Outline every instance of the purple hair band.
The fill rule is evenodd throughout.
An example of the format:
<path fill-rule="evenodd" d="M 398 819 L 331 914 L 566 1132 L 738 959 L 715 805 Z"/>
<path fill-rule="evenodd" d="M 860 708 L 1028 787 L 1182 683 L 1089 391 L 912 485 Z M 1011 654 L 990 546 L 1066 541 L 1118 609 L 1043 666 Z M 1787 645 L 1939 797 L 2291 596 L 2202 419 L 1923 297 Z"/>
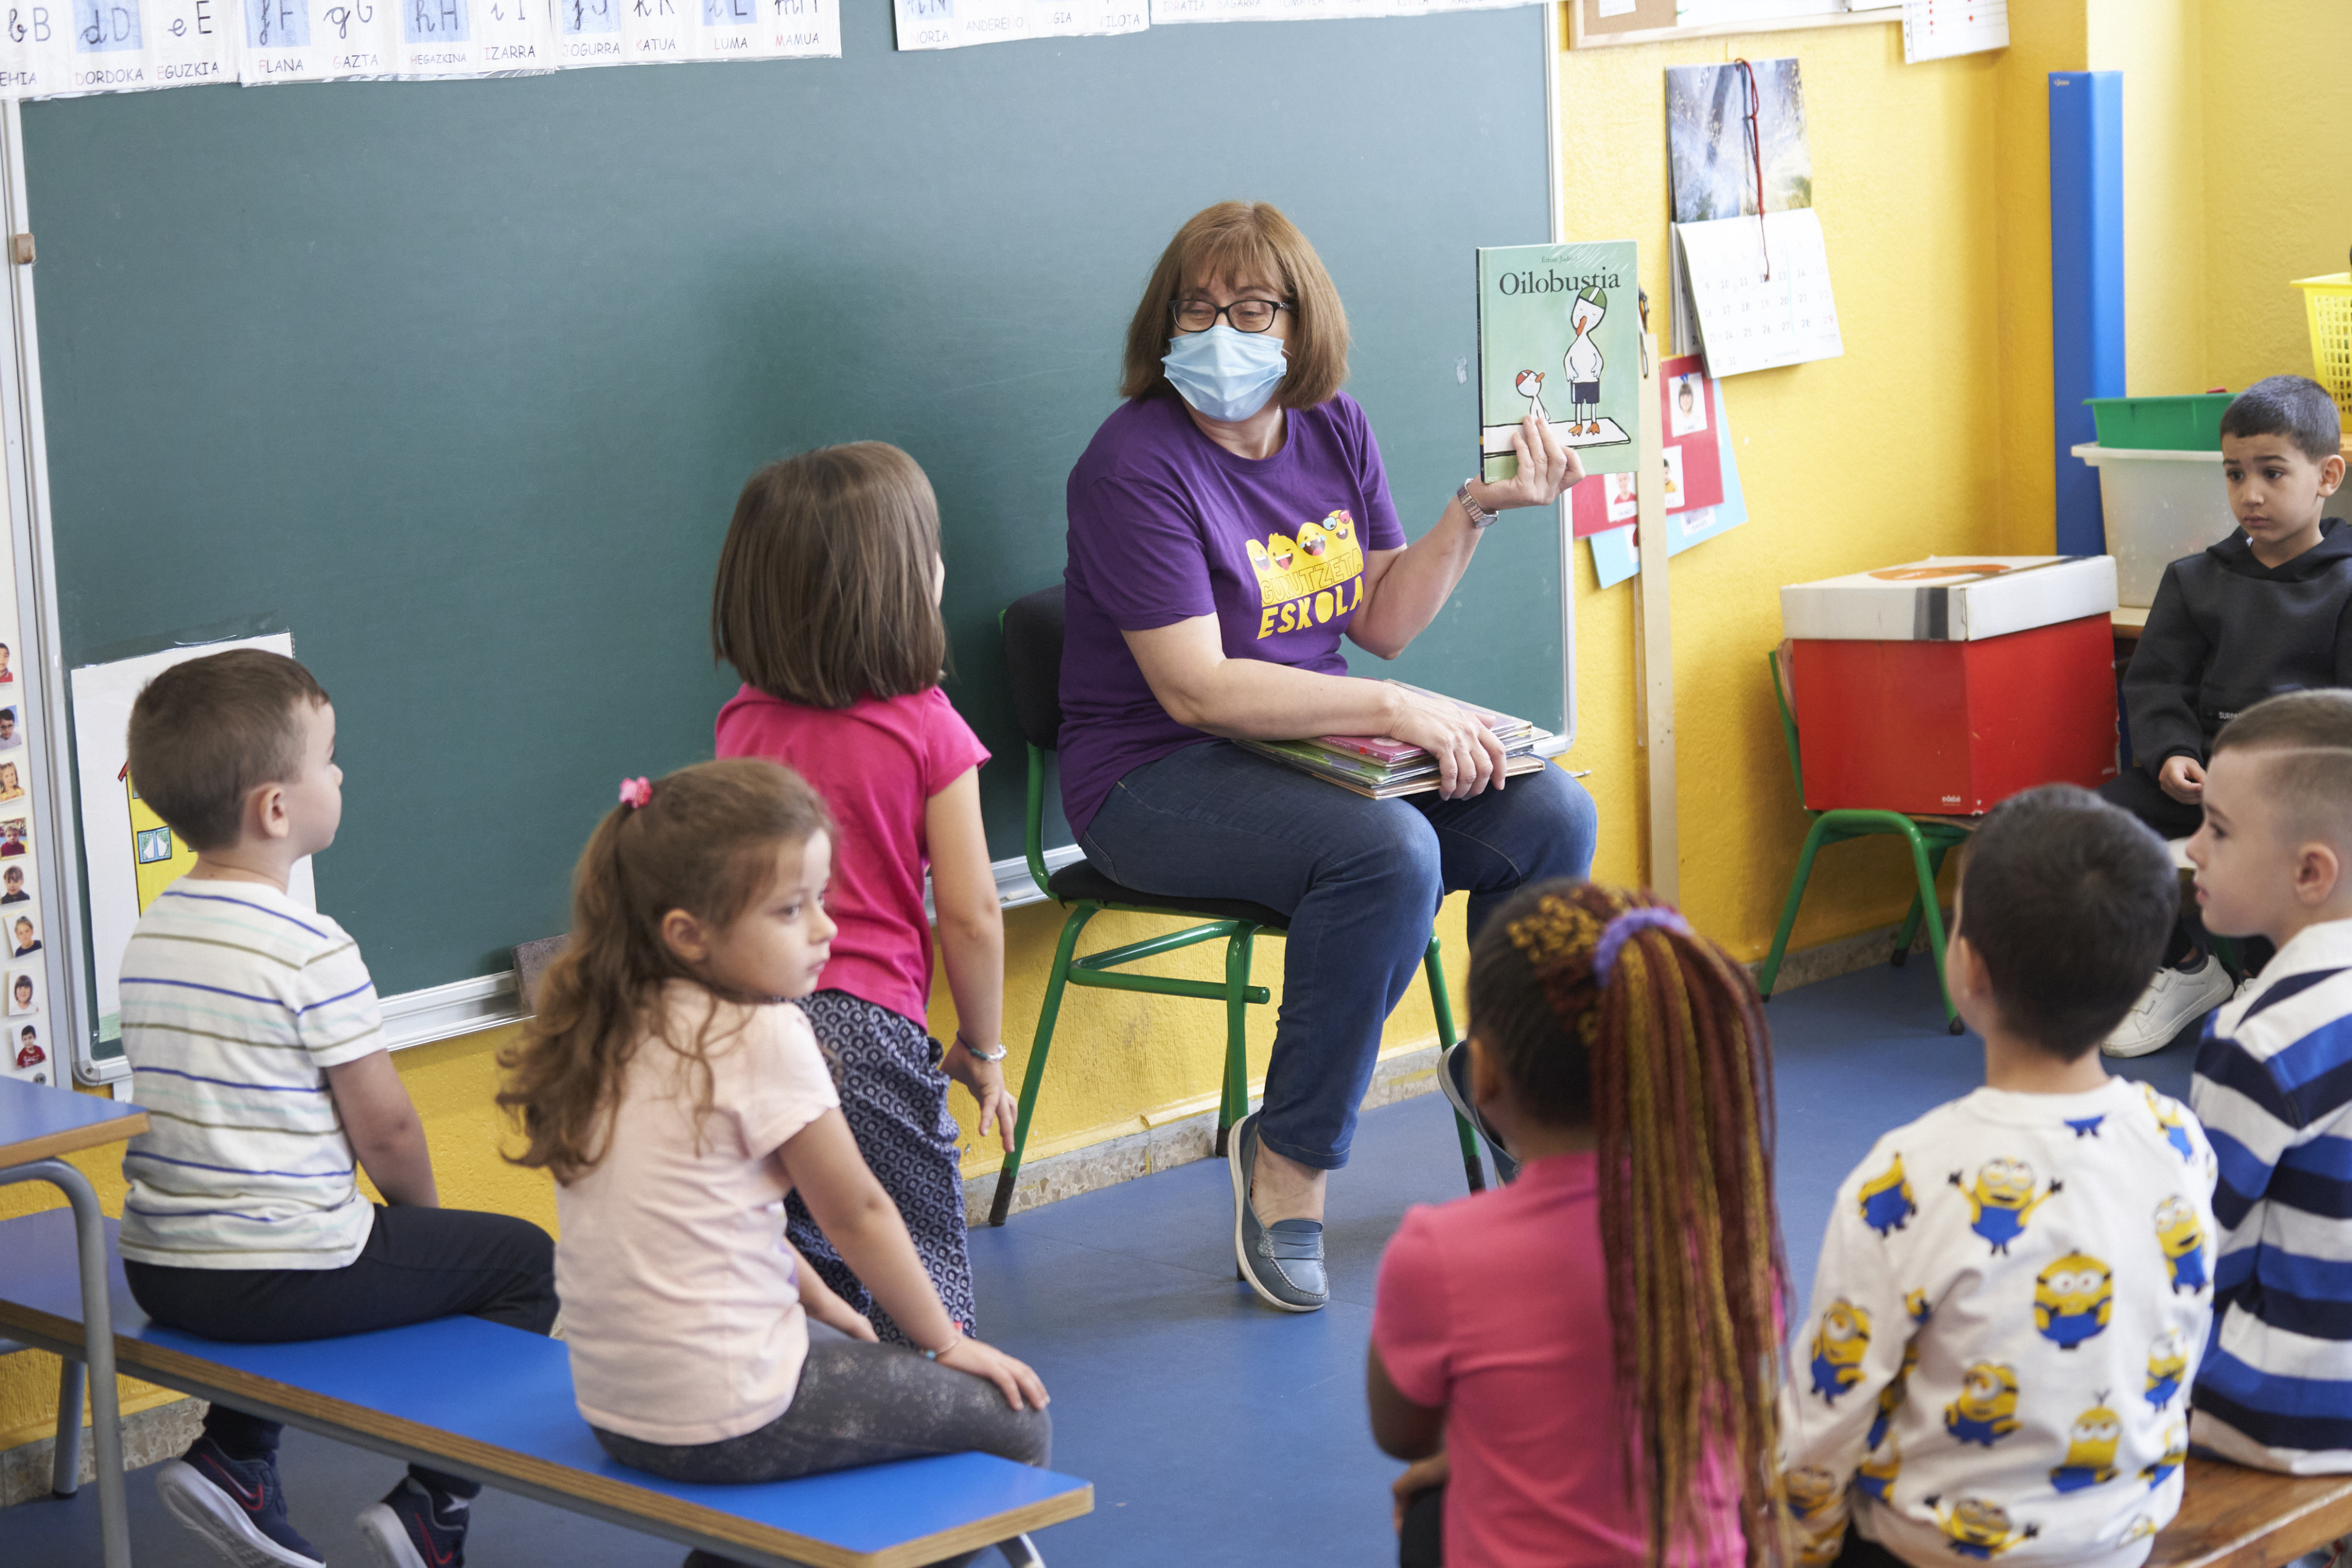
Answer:
<path fill-rule="evenodd" d="M 1606 987 L 1622 946 L 1642 929 L 1658 928 L 1686 936 L 1690 934 L 1690 926 L 1678 912 L 1668 905 L 1633 906 L 1612 918 L 1604 927 L 1595 946 L 1591 964 L 1597 985 Z"/>

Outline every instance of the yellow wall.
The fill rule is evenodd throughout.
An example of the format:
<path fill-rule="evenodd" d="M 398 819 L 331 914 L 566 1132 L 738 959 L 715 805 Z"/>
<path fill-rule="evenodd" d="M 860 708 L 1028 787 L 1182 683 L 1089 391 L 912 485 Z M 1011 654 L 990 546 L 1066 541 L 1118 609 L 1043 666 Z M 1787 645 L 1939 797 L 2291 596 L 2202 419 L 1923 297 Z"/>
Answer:
<path fill-rule="evenodd" d="M 2127 311 L 2132 391 L 2170 392 L 2310 367 L 2299 298 L 2283 280 L 2342 268 L 2352 236 L 2352 183 L 2328 119 L 2333 79 L 2324 63 L 2352 51 L 2352 5 L 2324 0 L 2039 0 L 2011 7 L 2012 47 L 2002 53 L 1906 67 L 1895 26 L 1847 26 L 1566 53 L 1560 63 L 1566 212 L 1575 235 L 1640 238 L 1655 325 L 1665 330 L 1663 69 L 1671 65 L 1795 55 L 1803 61 L 1817 199 L 1834 272 L 1847 353 L 1840 360 L 1738 377 L 1726 390 L 1754 521 L 1676 559 L 1672 569 L 1685 905 L 1702 926 L 1745 957 L 1765 950 L 1803 830 L 1763 674 L 1762 653 L 1779 638 L 1777 585 L 1938 552 L 2047 549 L 2051 484 L 2046 73 L 2090 68 L 2126 69 Z M 1208 1004 L 1071 991 L 1031 1144 L 1038 1157 L 1213 1105 L 1223 1038 L 1222 1009 Z M 1633 742 L 1632 587 L 1598 591 L 1580 549 L 1577 611 L 1581 733 L 1573 754 L 1601 809 L 1599 877 L 1644 881 L 1642 756 Z M 398 1065 L 425 1118 L 445 1200 L 554 1221 L 551 1186 L 500 1162 L 493 1058 L 505 1030 L 403 1051 Z M 1823 855 L 1794 945 L 1818 944 L 1898 919 L 1906 894 L 1892 846 L 1862 842 Z M 1060 911 L 1034 905 L 1007 913 L 1009 1075 L 1019 1081 Z M 0 1448 L 37 1436 L 54 1407 L 55 1362 L 27 1354 L 0 1361 Z M 1434 1034 L 1424 991 L 1417 986 L 1388 1030 L 1386 1050 L 1409 1050 Z M 1155 923 L 1115 915 L 1096 921 L 1089 947 L 1136 939 Z M 1458 1005 L 1464 965 L 1458 898 L 1440 920 Z M 1204 946 L 1166 961 L 1168 971 L 1216 978 L 1222 956 Z M 113 1157 L 82 1160 L 114 1212 L 121 1192 Z M 1272 1016 L 1253 1009 L 1253 1076 L 1263 1072 Z M 47 1200 L 22 1187 L 0 1190 L 0 1217 Z M 1265 942 L 1257 977 L 1279 988 L 1281 943 Z M 931 1017 L 935 1034 L 955 1027 L 942 986 Z M 966 1171 L 992 1169 L 994 1155 L 973 1149 Z M 132 1406 L 169 1396 L 130 1387 Z"/>
<path fill-rule="evenodd" d="M 2199 35 L 2203 99 L 2203 227 L 2182 235 L 2187 244 L 2201 240 L 2207 296 L 2205 384 L 2241 389 L 2263 375 L 2284 372 L 2310 375 L 2313 367 L 2301 294 L 2285 280 L 2346 271 L 2352 241 L 2352 159 L 2341 130 L 2342 62 L 2352 57 L 2352 7 L 2338 0 L 2202 0 Z"/>

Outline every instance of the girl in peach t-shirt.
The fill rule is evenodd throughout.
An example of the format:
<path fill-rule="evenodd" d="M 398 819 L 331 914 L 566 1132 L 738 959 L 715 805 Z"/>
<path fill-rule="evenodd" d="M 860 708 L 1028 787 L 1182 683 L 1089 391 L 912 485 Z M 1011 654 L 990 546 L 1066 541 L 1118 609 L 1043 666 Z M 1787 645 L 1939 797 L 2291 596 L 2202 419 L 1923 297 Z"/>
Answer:
<path fill-rule="evenodd" d="M 1779 1248 L 1765 1123 L 1769 1098 L 1769 1048 L 1758 996 L 1744 971 L 1665 905 L 1596 884 L 1553 881 L 1524 888 L 1489 919 L 1474 946 L 1469 983 L 1471 1090 L 1479 1112 L 1522 1166 L 1512 1185 L 1408 1214 L 1381 1263 L 1368 1376 L 1373 1434 L 1385 1452 L 1415 1462 L 1395 1486 L 1404 1568 L 1438 1563 L 1448 1568 L 1571 1568 L 1650 1562 L 1682 1568 L 1741 1568 L 1749 1539 L 1772 1542 Z"/>
<path fill-rule="evenodd" d="M 749 1483 L 930 1454 L 976 1449 L 1043 1465 L 1051 1445 L 1045 1391 L 1030 1367 L 964 1334 L 940 1302 L 896 1209 L 858 1154 L 816 1040 L 793 999 L 815 987 L 835 927 L 824 910 L 834 831 L 824 805 L 800 778 L 772 762 L 743 758 L 623 784 L 622 803 L 596 828 L 575 873 L 572 943 L 542 977 L 528 1039 L 509 1054 L 501 1103 L 517 1112 L 530 1145 L 520 1161 L 555 1175 L 562 1233 L 555 1265 L 577 1403 L 604 1448 L 622 1463 L 680 1481 Z M 783 1239 L 784 1197 L 798 1190 L 844 1258 L 919 1348 L 887 1347 Z"/>

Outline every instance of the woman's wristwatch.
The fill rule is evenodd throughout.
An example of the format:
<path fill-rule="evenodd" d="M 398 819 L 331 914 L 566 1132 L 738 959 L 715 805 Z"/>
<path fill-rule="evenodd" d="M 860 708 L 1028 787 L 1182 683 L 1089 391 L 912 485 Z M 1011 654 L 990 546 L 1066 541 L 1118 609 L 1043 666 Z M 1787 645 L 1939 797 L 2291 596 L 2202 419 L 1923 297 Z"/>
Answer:
<path fill-rule="evenodd" d="M 1455 499 L 1460 503 L 1473 529 L 1484 529 L 1495 522 L 1498 514 L 1481 507 L 1473 497 L 1470 487 L 1475 476 L 1472 479 L 1465 479 L 1455 493 Z"/>
<path fill-rule="evenodd" d="M 992 1052 L 981 1051 L 959 1030 L 955 1038 L 956 1042 L 963 1047 L 969 1055 L 977 1060 L 992 1062 L 1003 1061 L 1008 1053 L 1007 1048 L 1000 1042 Z"/>

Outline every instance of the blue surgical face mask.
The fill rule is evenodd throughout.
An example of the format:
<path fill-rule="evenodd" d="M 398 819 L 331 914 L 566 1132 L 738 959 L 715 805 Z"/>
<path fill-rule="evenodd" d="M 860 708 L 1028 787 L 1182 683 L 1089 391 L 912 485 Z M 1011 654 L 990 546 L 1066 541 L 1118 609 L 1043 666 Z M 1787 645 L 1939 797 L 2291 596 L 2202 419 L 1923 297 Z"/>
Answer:
<path fill-rule="evenodd" d="M 1249 419 L 1264 407 L 1287 371 L 1283 342 L 1271 332 L 1244 334 L 1221 321 L 1203 331 L 1176 337 L 1161 361 L 1170 382 L 1191 406 L 1210 419 L 1231 423 Z"/>

